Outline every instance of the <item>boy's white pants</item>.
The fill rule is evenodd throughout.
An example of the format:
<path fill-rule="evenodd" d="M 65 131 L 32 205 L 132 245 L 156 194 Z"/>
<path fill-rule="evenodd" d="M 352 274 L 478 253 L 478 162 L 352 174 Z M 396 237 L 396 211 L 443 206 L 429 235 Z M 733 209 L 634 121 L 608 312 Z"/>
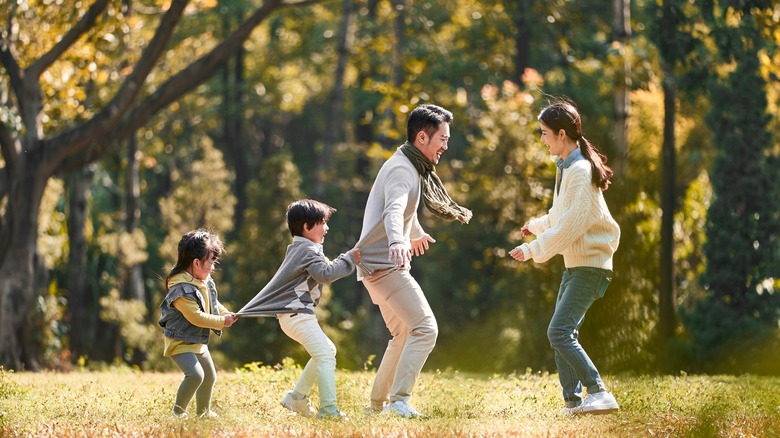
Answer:
<path fill-rule="evenodd" d="M 387 327 L 392 335 L 378 369 L 371 395 L 371 402 L 374 409 L 381 409 L 385 402 L 405 401 L 410 397 L 417 379 L 430 353 L 434 347 L 438 334 L 438 326 L 434 315 L 420 286 L 407 269 L 391 269 L 377 272 L 369 277 L 363 278 L 363 282 L 373 301 L 379 308 Z"/>
<path fill-rule="evenodd" d="M 311 356 L 296 384 L 294 391 L 303 395 L 308 395 L 316 380 L 319 386 L 320 406 L 319 412 L 329 414 L 333 414 L 338 412 L 336 393 L 335 375 L 336 363 L 336 347 L 323 331 L 319 324 L 315 315 L 299 313 L 300 314 L 282 314 L 278 316 L 281 328 L 286 335 L 302 345 Z"/>

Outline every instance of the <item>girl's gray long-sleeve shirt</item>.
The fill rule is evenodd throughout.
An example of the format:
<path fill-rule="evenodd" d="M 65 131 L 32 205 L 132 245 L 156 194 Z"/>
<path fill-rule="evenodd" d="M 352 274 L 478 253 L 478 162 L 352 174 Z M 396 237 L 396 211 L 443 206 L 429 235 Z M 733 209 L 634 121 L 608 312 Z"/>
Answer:
<path fill-rule="evenodd" d="M 331 262 L 323 253 L 322 245 L 315 243 L 305 237 L 295 236 L 292 243 L 288 245 L 285 257 L 281 265 L 269 283 L 248 303 L 239 310 L 238 314 L 244 316 L 273 316 L 285 313 L 302 313 L 313 314 L 321 296 L 323 284 L 331 283 L 350 274 L 355 269 L 355 261 L 351 253 L 343 253 Z"/>

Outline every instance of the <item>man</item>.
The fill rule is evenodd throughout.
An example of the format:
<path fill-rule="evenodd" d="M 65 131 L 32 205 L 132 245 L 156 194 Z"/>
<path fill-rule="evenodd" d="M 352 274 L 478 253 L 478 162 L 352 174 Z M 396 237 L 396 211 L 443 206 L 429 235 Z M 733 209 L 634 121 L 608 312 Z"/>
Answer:
<path fill-rule="evenodd" d="M 376 411 L 384 411 L 406 418 L 424 417 L 407 403 L 419 374 L 435 344 L 438 333 L 437 322 L 422 290 L 410 273 L 411 256 L 421 256 L 435 240 L 423 230 L 418 220 L 417 211 L 421 196 L 428 209 L 438 217 L 468 223 L 472 215 L 471 211 L 456 204 L 449 196 L 435 172 L 435 166 L 448 147 L 452 113 L 438 106 L 427 104 L 415 108 L 408 118 L 407 141 L 383 165 L 376 178 L 367 201 L 360 240 L 357 245 L 363 250 L 357 275 L 370 294 L 373 303 L 377 305 L 392 336 L 378 369 L 371 396 L 371 408 Z"/>

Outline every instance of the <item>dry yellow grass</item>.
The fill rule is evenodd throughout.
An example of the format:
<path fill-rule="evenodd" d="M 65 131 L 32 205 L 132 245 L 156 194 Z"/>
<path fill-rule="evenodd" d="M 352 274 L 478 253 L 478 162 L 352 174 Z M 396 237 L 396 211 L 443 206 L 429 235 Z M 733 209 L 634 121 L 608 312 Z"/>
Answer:
<path fill-rule="evenodd" d="M 149 373 L 120 369 L 100 372 L 44 373 L 16 373 L 0 371 L 0 436 L 50 436 L 54 437 L 109 436 L 171 437 L 176 436 L 229 437 L 418 437 L 445 436 L 470 437 L 505 436 L 616 436 L 769 437 L 780 436 L 780 378 L 749 376 L 686 376 L 682 377 L 606 376 L 607 383 L 621 404 L 621 411 L 610 415 L 567 418 L 558 414 L 562 404 L 556 376 L 543 374 L 505 375 L 466 375 L 456 372 L 424 372 L 412 400 L 417 408 L 431 417 L 426 420 L 405 420 L 368 412 L 364 410 L 374 373 L 338 371 L 337 382 L 340 408 L 352 418 L 349 422 L 300 418 L 279 406 L 279 400 L 293 385 L 301 369 L 288 361 L 284 367 L 249 365 L 238 371 L 219 371 L 212 406 L 221 416 L 212 420 L 173 419 L 169 412 L 182 376 L 178 373 Z M 315 405 L 317 400 L 315 389 L 312 399 Z"/>

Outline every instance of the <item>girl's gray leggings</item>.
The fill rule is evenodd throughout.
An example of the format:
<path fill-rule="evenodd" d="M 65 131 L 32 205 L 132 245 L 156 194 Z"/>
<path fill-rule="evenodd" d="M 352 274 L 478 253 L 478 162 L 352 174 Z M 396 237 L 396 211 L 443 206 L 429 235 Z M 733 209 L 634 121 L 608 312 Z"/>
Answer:
<path fill-rule="evenodd" d="M 203 354 L 187 353 L 178 354 L 171 357 L 184 374 L 185 376 L 179 387 L 174 408 L 174 412 L 178 414 L 185 412 L 189 403 L 194 395 L 196 395 L 196 412 L 198 416 L 203 414 L 209 412 L 212 392 L 216 379 L 216 370 L 210 353 L 207 348 Z"/>

